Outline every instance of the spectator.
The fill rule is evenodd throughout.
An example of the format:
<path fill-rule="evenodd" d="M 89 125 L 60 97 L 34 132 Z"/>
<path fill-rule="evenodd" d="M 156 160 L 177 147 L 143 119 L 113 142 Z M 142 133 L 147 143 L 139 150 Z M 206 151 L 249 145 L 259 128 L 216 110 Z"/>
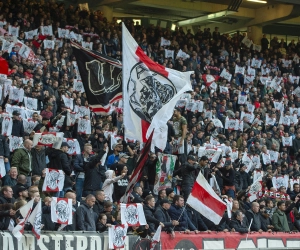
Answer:
<path fill-rule="evenodd" d="M 46 158 L 45 147 L 40 145 L 37 145 L 31 149 L 32 161 L 32 175 L 36 175 L 40 176 L 42 175 L 42 171 L 46 168 Z"/>
<path fill-rule="evenodd" d="M 11 167 L 8 173 L 8 174 L 3 177 L 2 180 L 3 185 L 7 185 L 12 187 L 16 185 L 17 183 L 17 181 L 18 171 L 16 167 Z M 25 179 L 26 181 L 26 178 Z"/>
<path fill-rule="evenodd" d="M 98 215 L 99 215 L 104 212 L 104 210 L 105 194 L 103 190 L 99 190 L 95 192 L 95 199 L 96 197 L 95 205 L 93 207 L 94 212 Z"/>
<path fill-rule="evenodd" d="M 21 174 L 25 175 L 27 179 L 27 186 L 30 186 L 31 184 L 32 165 L 32 157 L 31 153 L 32 145 L 33 145 L 31 140 L 27 139 L 26 139 L 21 147 L 14 152 L 12 159 L 11 165 L 18 168 L 18 173 Z"/>
<path fill-rule="evenodd" d="M 265 227 L 265 223 L 264 225 L 261 220 L 260 207 L 258 203 L 253 201 L 251 209 L 247 211 L 245 215 L 246 215 L 248 222 L 250 222 L 252 221 L 251 227 L 251 231 L 261 232 L 266 231 L 269 229 Z"/>
<path fill-rule="evenodd" d="M 241 233 L 249 233 L 250 231 L 248 224 L 248 222 L 244 221 L 243 218 L 243 213 L 239 210 L 238 210 L 233 214 L 233 218 L 230 223 L 230 227 L 234 229 L 234 231 Z"/>
<path fill-rule="evenodd" d="M 15 110 L 15 112 L 14 110 L 12 114 L 13 116 L 13 120 L 12 131 L 11 133 L 13 136 L 22 137 L 24 136 L 24 131 L 23 122 L 21 121 L 19 115 L 20 117 L 20 112 Z"/>
<path fill-rule="evenodd" d="M 126 174 L 124 173 L 116 177 L 115 175 L 115 171 L 111 170 L 107 170 L 105 173 L 106 179 L 104 183 L 103 184 L 102 188 L 105 194 L 105 200 L 110 201 L 112 202 L 113 200 L 112 195 L 113 197 L 114 190 L 114 186 L 113 184 L 124 177 Z"/>
<path fill-rule="evenodd" d="M 1 204 L 5 204 L 7 203 L 14 204 L 15 200 L 13 196 L 13 191 L 11 187 L 9 186 L 4 186 L 1 188 L 0 203 Z"/>
<path fill-rule="evenodd" d="M 100 214 L 98 220 L 96 227 L 97 231 L 100 231 L 98 232 L 102 233 L 108 230 L 108 226 L 109 227 L 112 225 L 108 223 L 107 222 L 107 216 L 104 214 Z"/>
<path fill-rule="evenodd" d="M 291 231 L 290 230 L 287 219 L 286 212 L 286 206 L 285 201 L 278 201 L 277 204 L 277 209 L 273 214 L 272 219 L 272 223 L 274 227 L 274 231 L 285 232 Z M 296 195 L 295 201 L 297 202 L 299 199 L 298 195 L 297 197 Z M 290 210 L 290 206 L 288 209 Z M 294 205 L 294 204 L 295 203 L 291 204 Z M 291 210 L 293 208 L 292 206 Z"/>
<path fill-rule="evenodd" d="M 114 144 L 112 148 L 113 148 L 113 152 L 112 154 L 108 156 L 106 166 L 107 164 L 107 168 L 110 168 L 112 164 L 116 163 L 120 160 L 119 155 L 123 150 L 123 145 L 121 144 Z"/>
<path fill-rule="evenodd" d="M 94 195 L 90 194 L 86 197 L 86 200 L 77 208 L 76 213 L 76 218 L 77 230 L 82 231 L 96 231 L 96 224 L 97 216 L 93 210 L 93 206 L 94 206 L 96 200 Z"/>
<path fill-rule="evenodd" d="M 156 208 L 154 215 L 154 216 L 156 219 L 164 224 L 164 226 L 162 230 L 172 234 L 172 237 L 175 237 L 175 234 L 173 229 L 175 225 L 176 226 L 179 225 L 179 222 L 174 220 L 172 221 L 168 213 L 169 208 L 170 210 L 171 203 L 169 200 L 165 199 L 161 199 L 160 201 L 160 205 Z"/>

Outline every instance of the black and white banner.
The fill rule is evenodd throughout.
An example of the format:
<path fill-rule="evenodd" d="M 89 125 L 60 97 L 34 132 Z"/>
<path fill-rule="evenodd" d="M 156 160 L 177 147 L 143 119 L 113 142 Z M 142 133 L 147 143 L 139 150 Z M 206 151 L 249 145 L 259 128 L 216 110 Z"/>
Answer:
<path fill-rule="evenodd" d="M 95 51 L 91 51 L 86 49 L 79 45 L 74 42 L 71 42 L 73 49 L 74 54 L 77 59 L 77 63 L 81 78 L 87 97 L 89 103 L 94 113 L 98 113 L 109 112 L 108 106 L 113 103 L 121 99 L 122 99 L 122 63 L 117 60 L 101 54 Z"/>

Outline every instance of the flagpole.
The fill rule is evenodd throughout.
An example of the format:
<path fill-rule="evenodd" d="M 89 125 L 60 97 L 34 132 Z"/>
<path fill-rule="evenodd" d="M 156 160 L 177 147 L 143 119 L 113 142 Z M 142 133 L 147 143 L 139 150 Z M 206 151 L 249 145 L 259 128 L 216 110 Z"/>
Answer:
<path fill-rule="evenodd" d="M 246 239 L 246 243 L 248 238 L 249 233 L 249 229 L 250 229 L 253 221 L 253 217 L 250 222 L 250 224 L 248 230 L 247 236 Z"/>

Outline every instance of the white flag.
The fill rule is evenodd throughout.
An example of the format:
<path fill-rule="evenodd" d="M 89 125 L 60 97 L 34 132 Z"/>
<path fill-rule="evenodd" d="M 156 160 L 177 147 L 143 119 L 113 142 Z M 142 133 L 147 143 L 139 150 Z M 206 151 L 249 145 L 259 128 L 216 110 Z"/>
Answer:
<path fill-rule="evenodd" d="M 10 88 L 9 99 L 17 102 L 22 102 L 24 97 L 24 89 L 20 88 L 20 89 L 14 86 L 13 86 Z"/>
<path fill-rule="evenodd" d="M 23 218 L 23 219 L 19 220 L 21 221 L 16 225 L 12 231 L 12 234 L 20 241 L 24 233 L 24 229 L 26 222 L 27 222 L 32 210 L 34 199 L 33 199 L 19 209 L 20 212 Z"/>
<path fill-rule="evenodd" d="M 161 41 L 160 45 L 163 46 L 170 46 L 171 45 L 171 41 L 163 38 L 164 37 L 161 37 Z"/>
<path fill-rule="evenodd" d="M 58 28 L 58 37 L 60 38 L 64 38 L 68 39 L 69 37 L 69 32 L 71 32 L 67 29 L 64 29 Z"/>
<path fill-rule="evenodd" d="M 34 29 L 36 30 L 30 30 L 32 31 L 25 32 L 25 38 L 28 40 L 32 40 L 34 37 L 35 36 L 39 35 L 38 34 L 38 29 Z"/>
<path fill-rule="evenodd" d="M 6 136 L 10 136 L 12 131 L 12 127 L 13 123 L 12 118 L 8 117 L 4 117 L 2 123 L 2 135 Z"/>
<path fill-rule="evenodd" d="M 77 92 L 81 93 L 85 92 L 84 87 L 82 81 L 78 80 L 75 79 L 74 82 L 73 87 L 75 92 Z"/>
<path fill-rule="evenodd" d="M 42 226 L 42 203 L 41 198 L 38 203 L 30 215 L 28 219 L 28 220 L 32 226 L 32 231 L 38 240 L 40 239 L 41 232 Z"/>
<path fill-rule="evenodd" d="M 156 244 L 160 242 L 162 228 L 160 224 L 156 231 L 154 235 L 151 240 L 150 246 L 150 250 L 154 250 L 154 249 L 156 245 Z"/>
<path fill-rule="evenodd" d="M 48 25 L 50 26 L 42 26 L 40 27 L 42 35 L 48 36 L 52 36 L 53 34 L 52 25 Z"/>
<path fill-rule="evenodd" d="M 24 104 L 27 109 L 36 110 L 37 110 L 38 104 L 38 100 L 34 98 L 26 97 L 24 97 Z"/>
<path fill-rule="evenodd" d="M 9 144 L 10 152 L 15 152 L 13 151 L 17 149 L 20 148 L 23 143 L 23 137 L 19 137 L 10 135 L 9 138 Z"/>
<path fill-rule="evenodd" d="M 68 110 L 67 117 L 67 124 L 65 125 L 69 126 L 73 126 L 75 123 L 78 115 L 76 114 L 78 113 L 73 112 L 69 112 Z"/>
<path fill-rule="evenodd" d="M 53 50 L 55 46 L 55 41 L 53 40 L 46 40 L 46 39 L 43 41 L 44 49 L 49 49 Z"/>
<path fill-rule="evenodd" d="M 228 81 L 229 83 L 231 81 L 232 75 L 233 74 L 231 74 L 224 68 L 221 74 L 220 73 L 220 77 L 222 77 Z"/>
<path fill-rule="evenodd" d="M 130 204 L 121 203 L 121 223 L 125 225 L 126 224 L 129 226 L 136 226 L 145 225 L 147 224 L 144 213 L 143 206 L 141 203 L 128 203 Z"/>
<path fill-rule="evenodd" d="M 9 25 L 8 28 L 8 34 L 10 34 L 12 36 L 19 37 L 19 27 L 15 27 L 11 25 Z"/>
<path fill-rule="evenodd" d="M 42 191 L 51 192 L 55 192 L 62 191 L 64 186 L 65 175 L 63 171 L 63 170 L 54 169 L 46 168 L 45 179 L 43 184 Z"/>
<path fill-rule="evenodd" d="M 237 65 L 235 67 L 235 74 L 240 74 L 244 75 L 245 71 L 245 68 L 243 67 L 241 67 Z"/>
<path fill-rule="evenodd" d="M 70 225 L 73 223 L 72 220 L 73 219 L 72 212 L 72 199 L 62 198 L 52 197 L 51 206 L 51 220 L 56 223 Z"/>
<path fill-rule="evenodd" d="M 2 178 L 6 175 L 6 171 L 5 167 L 4 158 L 0 158 L 0 178 Z"/>
<path fill-rule="evenodd" d="M 112 226 L 108 228 L 109 247 L 109 249 L 120 249 L 125 247 L 125 240 L 127 236 L 127 229 L 128 229 L 127 225 L 112 225 Z"/>
<path fill-rule="evenodd" d="M 192 91 L 190 80 L 190 76 L 192 72 L 188 72 L 184 73 L 166 68 L 154 62 L 145 55 L 143 51 L 132 37 L 123 23 L 122 29 L 123 39 L 123 58 L 127 58 L 123 62 L 123 90 L 124 112 L 124 117 L 125 135 L 130 138 L 139 140 L 141 142 L 145 142 L 155 128 L 154 137 L 157 139 L 152 141 L 154 146 L 165 149 L 167 136 L 155 135 L 162 132 L 166 133 L 167 121 L 173 116 L 173 109 L 183 93 L 187 91 Z"/>
<path fill-rule="evenodd" d="M 70 98 L 64 95 L 62 95 L 62 98 L 66 107 L 72 110 L 73 110 L 73 98 Z"/>
<path fill-rule="evenodd" d="M 85 134 L 91 134 L 91 124 L 90 120 L 83 118 L 78 118 L 78 133 Z"/>
<path fill-rule="evenodd" d="M 41 145 L 58 149 L 60 149 L 62 142 L 64 134 L 65 133 L 59 132 L 46 132 L 42 133 L 35 133 L 33 139 L 33 147 L 37 145 Z"/>
<path fill-rule="evenodd" d="M 165 49 L 165 58 L 174 58 L 174 50 L 169 50 Z"/>
<path fill-rule="evenodd" d="M 63 141 L 63 142 L 67 142 L 69 146 L 69 149 L 67 153 L 70 155 L 74 155 L 79 154 L 81 153 L 80 148 L 80 146 L 77 140 L 77 139 L 68 138 L 64 138 Z"/>
<path fill-rule="evenodd" d="M 86 42 L 82 41 L 81 43 L 83 48 L 86 48 L 92 50 L 93 48 L 93 42 Z"/>

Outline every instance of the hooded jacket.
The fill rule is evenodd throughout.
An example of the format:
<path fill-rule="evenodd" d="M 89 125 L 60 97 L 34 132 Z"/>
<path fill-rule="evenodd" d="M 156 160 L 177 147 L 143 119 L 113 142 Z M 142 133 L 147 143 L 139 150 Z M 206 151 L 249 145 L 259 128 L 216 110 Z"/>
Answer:
<path fill-rule="evenodd" d="M 274 212 L 274 213 L 272 217 L 272 223 L 274 227 L 274 231 L 285 232 L 291 231 L 290 230 L 288 223 L 286 214 L 278 209 Z"/>
<path fill-rule="evenodd" d="M 121 179 L 122 177 L 121 175 L 113 178 L 112 176 L 113 176 L 114 171 L 112 170 L 107 170 L 105 173 L 106 179 L 103 184 L 102 189 L 104 191 L 105 195 L 105 200 L 109 200 L 109 201 L 113 202 L 113 198 L 112 198 L 114 190 L 114 186 L 113 183 Z"/>

